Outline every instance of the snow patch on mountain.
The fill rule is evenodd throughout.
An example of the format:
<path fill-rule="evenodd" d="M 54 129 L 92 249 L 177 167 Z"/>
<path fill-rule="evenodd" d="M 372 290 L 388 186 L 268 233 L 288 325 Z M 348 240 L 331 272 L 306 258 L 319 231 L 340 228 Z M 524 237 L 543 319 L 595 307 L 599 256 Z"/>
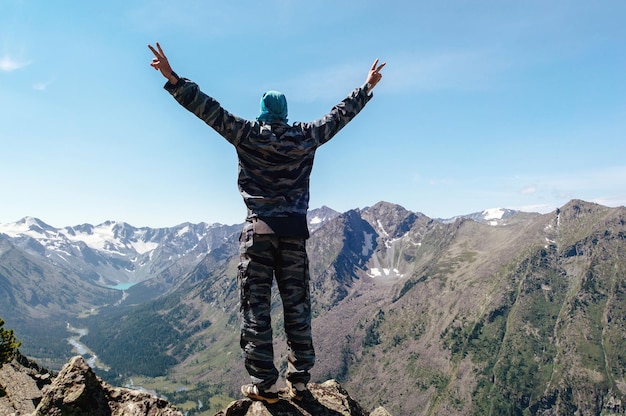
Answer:
<path fill-rule="evenodd" d="M 502 219 L 507 210 L 503 208 L 491 208 L 493 209 L 489 209 L 482 211 L 482 213 L 483 219 L 487 221 L 497 219 Z"/>
<path fill-rule="evenodd" d="M 389 236 L 388 232 L 385 229 L 380 219 L 377 219 L 377 222 L 378 230 L 382 236 L 387 237 Z"/>
<path fill-rule="evenodd" d="M 89 247 L 101 251 L 111 252 L 115 253 L 131 249 L 139 254 L 145 254 L 157 248 L 159 244 L 156 242 L 145 241 L 141 239 L 143 233 L 140 232 L 130 238 L 125 239 L 121 239 L 117 232 L 120 224 L 115 222 L 106 222 L 97 226 L 89 228 L 89 232 L 78 230 L 72 228 L 66 228 L 64 234 L 70 241 L 82 241 Z M 128 226 L 122 222 L 122 226 Z M 71 229 L 72 233 L 67 231 Z"/>
<path fill-rule="evenodd" d="M 316 216 L 312 218 L 311 218 L 309 222 L 310 224 L 315 225 L 322 223 L 325 219 L 321 217 L 317 216 Z"/>
<path fill-rule="evenodd" d="M 505 208 L 490 208 L 483 211 L 465 215 L 457 216 L 447 219 L 436 219 L 443 223 L 452 223 L 459 219 L 468 219 L 494 226 L 506 225 L 508 223 L 508 219 L 519 212 L 517 211 Z"/>
<path fill-rule="evenodd" d="M 372 268 L 368 270 L 368 275 L 373 278 L 388 277 L 401 277 L 404 275 L 400 274 L 400 273 L 398 269 L 382 268 Z"/>

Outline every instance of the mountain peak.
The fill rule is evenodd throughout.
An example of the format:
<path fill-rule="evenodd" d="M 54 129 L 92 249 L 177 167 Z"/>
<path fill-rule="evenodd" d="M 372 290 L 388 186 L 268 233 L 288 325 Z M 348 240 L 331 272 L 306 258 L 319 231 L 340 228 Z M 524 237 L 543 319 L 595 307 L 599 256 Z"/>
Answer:
<path fill-rule="evenodd" d="M 386 238 L 398 238 L 408 232 L 420 215 L 410 211 L 399 205 L 386 202 L 379 202 L 371 207 L 365 208 L 362 212 L 362 217 L 371 224 L 378 234 Z"/>
<path fill-rule="evenodd" d="M 482 213 L 484 220 L 504 219 L 503 218 L 506 213 L 512 211 L 502 208 L 493 208 L 482 211 Z"/>
<path fill-rule="evenodd" d="M 437 219 L 443 223 L 451 223 L 459 219 L 470 219 L 474 221 L 494 226 L 503 225 L 507 224 L 509 218 L 513 217 L 521 211 L 505 208 L 490 208 L 482 211 L 469 214 L 456 216 L 448 219 Z"/>
<path fill-rule="evenodd" d="M 55 228 L 49 225 L 37 218 L 29 216 L 27 216 L 14 223 L 0 224 L 0 232 L 8 235 L 14 237 L 21 234 L 34 235 L 46 235 L 47 233 L 56 231 Z"/>
<path fill-rule="evenodd" d="M 315 209 L 308 211 L 307 218 L 310 232 L 313 232 L 322 226 L 326 222 L 340 215 L 340 213 L 324 205 L 320 208 Z"/>

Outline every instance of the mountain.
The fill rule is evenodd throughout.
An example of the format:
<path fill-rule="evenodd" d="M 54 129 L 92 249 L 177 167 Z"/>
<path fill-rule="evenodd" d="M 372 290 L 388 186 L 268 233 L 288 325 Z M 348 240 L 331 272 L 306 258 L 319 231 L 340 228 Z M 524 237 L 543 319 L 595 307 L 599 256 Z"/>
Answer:
<path fill-rule="evenodd" d="M 71 353 L 72 346 L 67 343 L 69 323 L 77 318 L 98 314 L 101 309 L 124 307 L 124 301 L 139 303 L 153 299 L 171 288 L 179 276 L 198 268 L 202 260 L 224 244 L 232 242 L 242 227 L 216 224 L 182 224 L 175 227 L 158 229 L 133 227 L 128 224 L 108 221 L 96 226 L 86 224 L 61 228 L 55 228 L 36 218 L 27 217 L 15 223 L 0 225 L 0 315 L 20 333 L 29 354 L 42 360 L 46 365 L 59 366 Z M 111 287 L 122 284 L 126 287 L 151 282 L 141 289 L 137 288 L 133 292 L 116 290 Z"/>
<path fill-rule="evenodd" d="M 435 220 L 387 202 L 343 213 L 313 214 L 308 220 L 320 218 L 308 242 L 314 311 L 313 330 L 318 360 L 314 368 L 313 382 L 336 378 L 367 409 L 382 405 L 393 414 L 430 415 L 538 414 L 543 415 L 620 413 L 626 394 L 624 375 L 626 343 L 626 208 L 612 208 L 575 200 L 546 215 L 488 209 L 477 217 L 465 216 L 449 221 Z M 238 398 L 237 386 L 246 378 L 239 351 L 238 291 L 236 281 L 237 245 L 235 232 L 192 261 L 182 255 L 127 291 L 125 300 L 70 321 L 77 327 L 90 329 L 82 339 L 111 370 L 99 370 L 105 379 L 137 375 L 166 376 L 170 381 L 194 386 L 177 396 L 181 401 L 210 389 Z M 279 295 L 273 293 L 273 307 L 276 362 L 284 372 L 285 348 Z M 20 237 L 3 237 L 6 242 L 33 256 Z"/>
<path fill-rule="evenodd" d="M 313 233 L 326 222 L 338 216 L 340 213 L 326 206 L 322 206 L 321 208 L 314 209 L 309 211 L 307 215 L 308 224 L 310 232 Z"/>
<path fill-rule="evenodd" d="M 517 221 L 522 221 L 528 217 L 539 215 L 535 213 L 530 213 L 504 208 L 490 208 L 482 211 L 464 215 L 456 216 L 452 218 L 444 219 L 438 218 L 437 220 L 443 223 L 452 223 L 460 219 L 470 219 L 474 221 L 494 226 L 510 224 Z"/>
<path fill-rule="evenodd" d="M 121 297 L 120 292 L 93 284 L 85 280 L 75 272 L 74 268 L 57 268 L 43 255 L 35 253 L 42 248 L 34 241 L 21 238 L 11 239 L 0 233 L 0 316 L 18 331 L 22 340 L 33 348 L 28 352 L 38 357 L 46 357 L 52 360 L 50 364 L 59 364 L 63 362 L 70 349 L 65 339 L 68 335 L 66 328 L 66 319 L 86 313 L 96 307 L 112 303 Z"/>
<path fill-rule="evenodd" d="M 86 224 L 56 229 L 35 218 L 27 217 L 15 223 L 0 225 L 0 234 L 4 234 L 12 239 L 14 245 L 33 255 L 43 257 L 54 266 L 73 269 L 84 279 L 103 286 L 111 286 L 119 284 L 136 283 L 150 278 L 171 265 L 176 259 L 184 257 L 193 257 L 195 253 L 204 253 L 232 237 L 241 227 L 216 224 L 208 225 L 204 223 L 196 224 L 184 223 L 175 227 L 155 229 L 146 227 L 137 228 L 125 223 L 108 221 L 96 226 Z"/>

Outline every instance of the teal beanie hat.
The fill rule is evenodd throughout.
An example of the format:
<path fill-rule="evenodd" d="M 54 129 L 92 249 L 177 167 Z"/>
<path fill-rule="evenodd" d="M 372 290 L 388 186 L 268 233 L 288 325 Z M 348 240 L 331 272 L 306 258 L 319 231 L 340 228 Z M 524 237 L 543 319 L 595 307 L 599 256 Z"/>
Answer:
<path fill-rule="evenodd" d="M 260 114 L 256 120 L 267 123 L 282 122 L 287 122 L 288 108 L 286 98 L 282 93 L 275 91 L 268 91 L 262 96 L 260 103 Z"/>

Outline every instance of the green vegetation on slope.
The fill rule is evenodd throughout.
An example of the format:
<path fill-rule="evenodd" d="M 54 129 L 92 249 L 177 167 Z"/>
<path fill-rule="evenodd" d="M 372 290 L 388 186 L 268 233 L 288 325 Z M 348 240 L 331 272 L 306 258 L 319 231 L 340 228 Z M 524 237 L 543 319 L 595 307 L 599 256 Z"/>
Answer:
<path fill-rule="evenodd" d="M 0 318 L 0 365 L 10 362 L 16 356 L 17 350 L 20 346 L 21 342 L 16 340 L 16 338 L 12 329 L 11 330 L 3 328 L 4 324 L 4 320 Z"/>

